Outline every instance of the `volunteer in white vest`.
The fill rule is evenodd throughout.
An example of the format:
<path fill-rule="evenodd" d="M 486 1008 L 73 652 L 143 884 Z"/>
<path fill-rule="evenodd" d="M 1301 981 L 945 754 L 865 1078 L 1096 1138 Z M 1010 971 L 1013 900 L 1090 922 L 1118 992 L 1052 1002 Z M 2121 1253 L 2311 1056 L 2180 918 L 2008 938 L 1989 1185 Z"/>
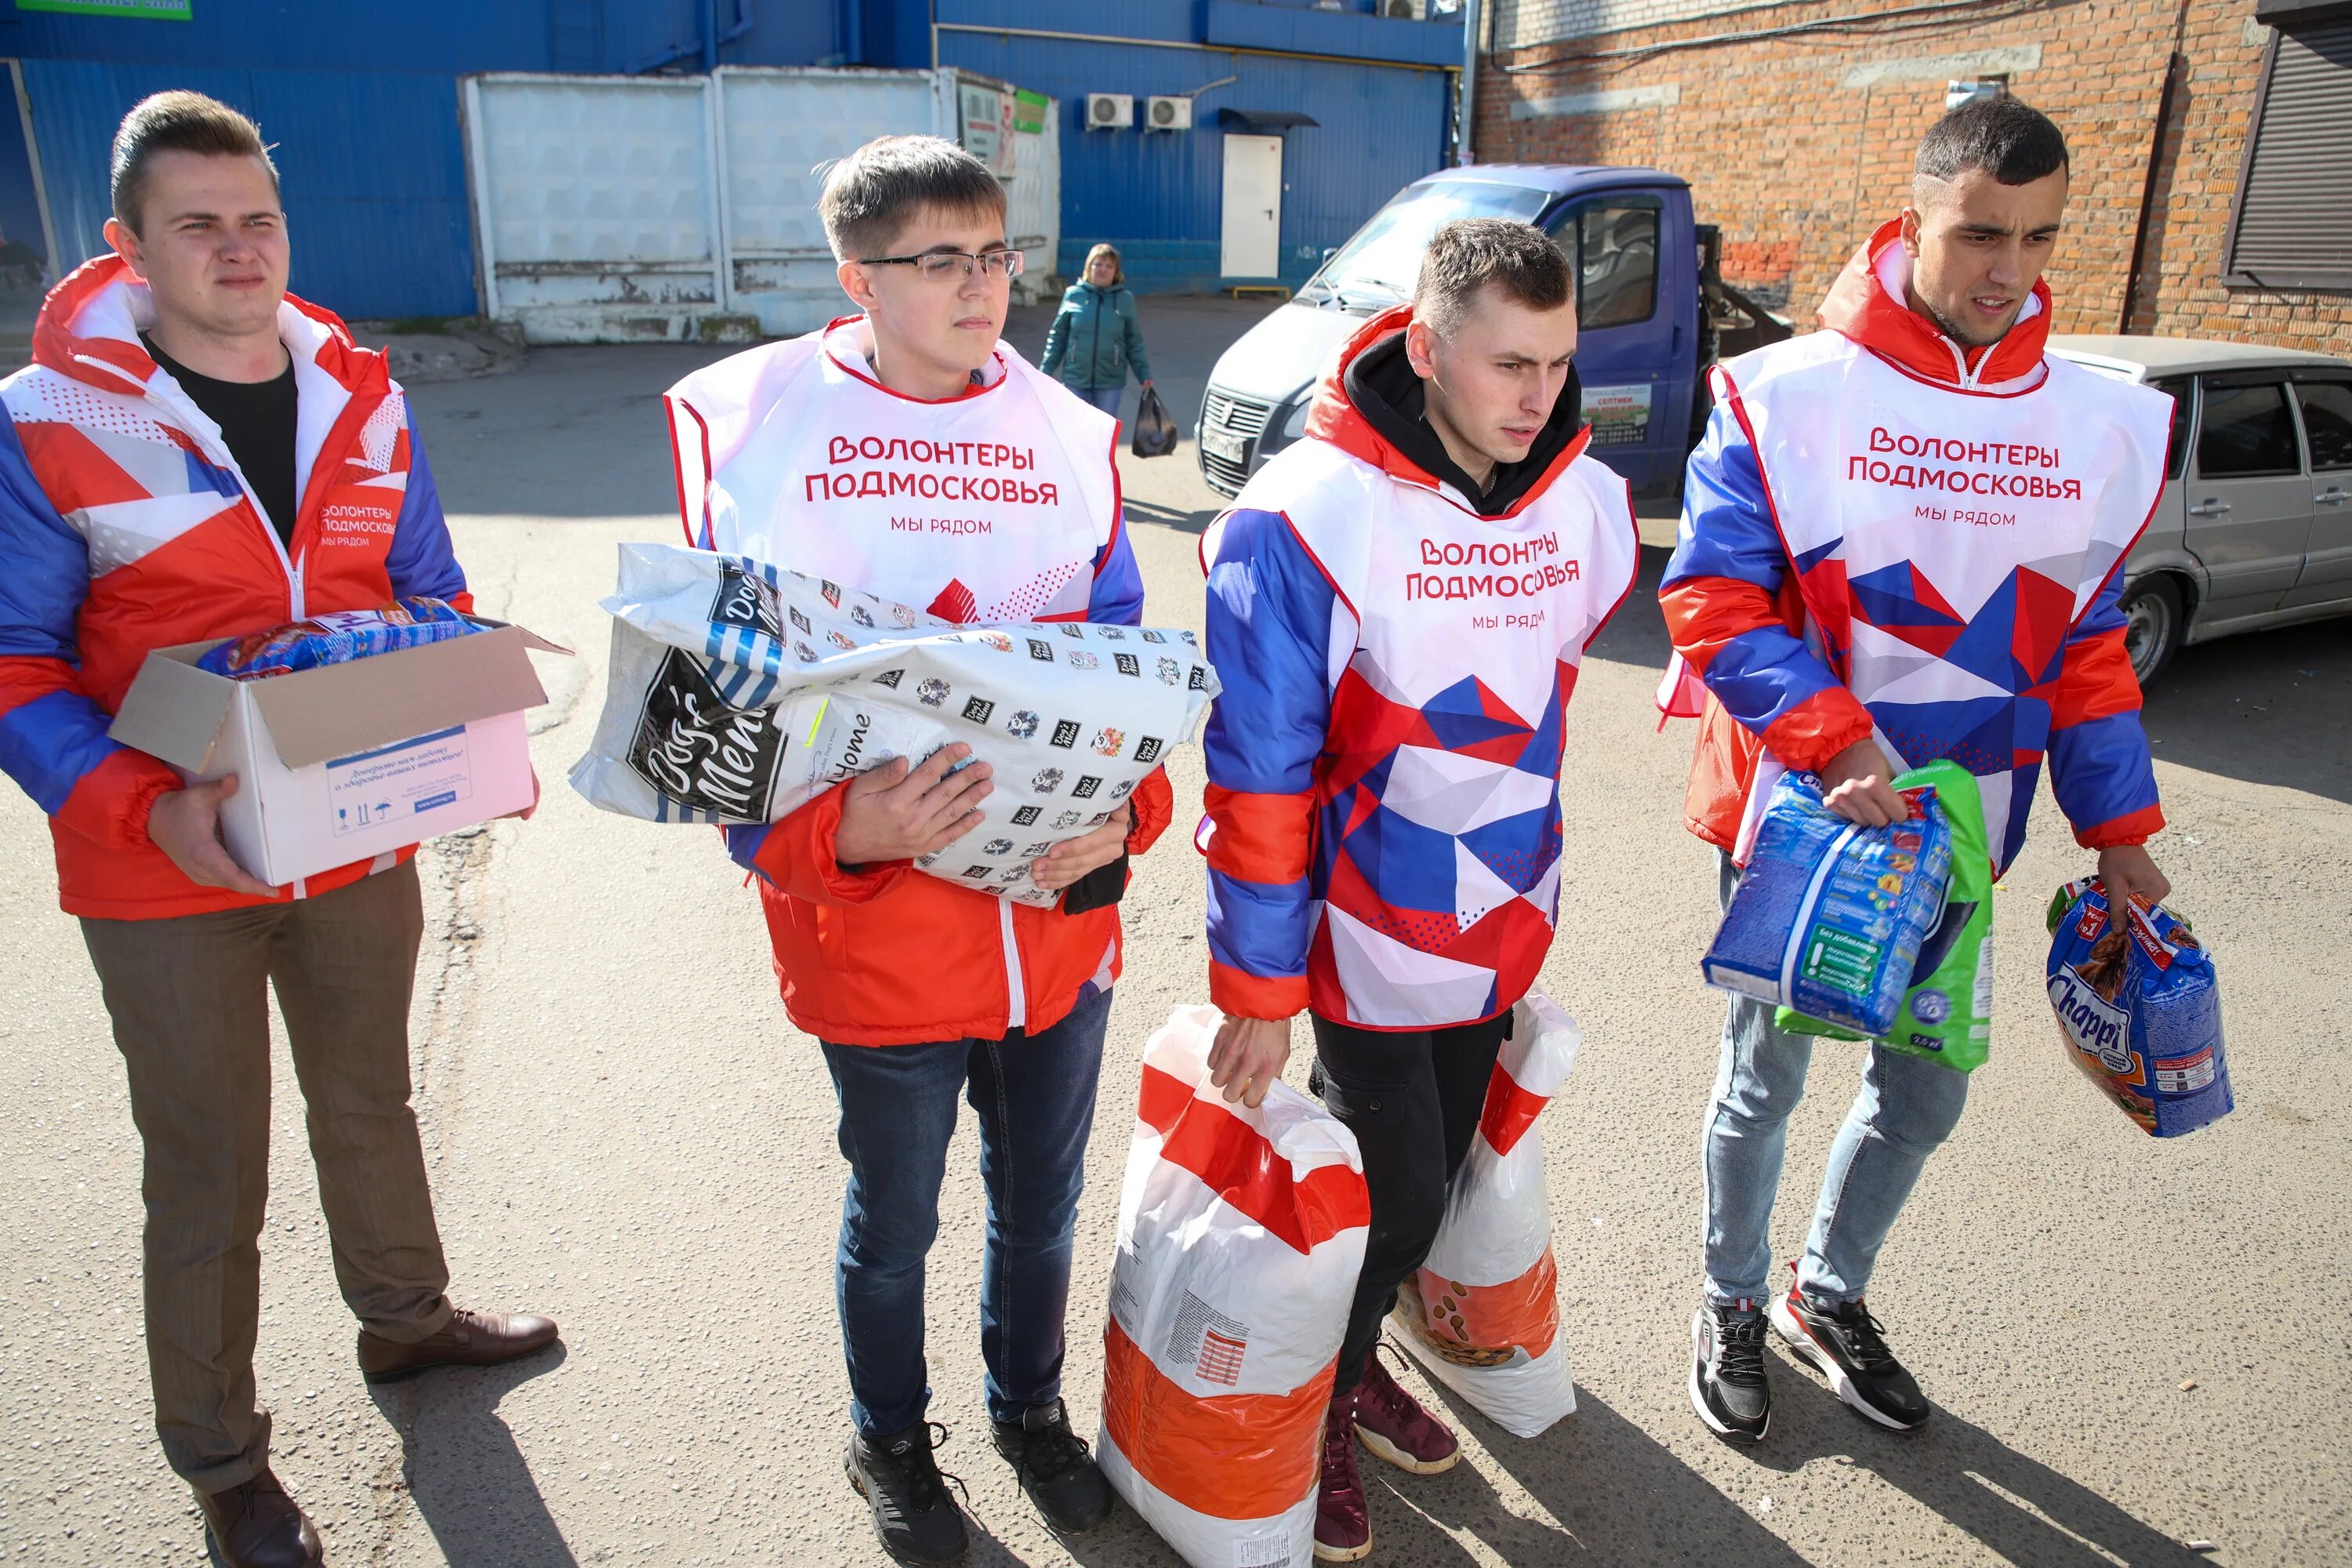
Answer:
<path fill-rule="evenodd" d="M 1563 715 L 1585 647 L 1631 589 L 1639 554 L 1625 482 L 1591 457 L 1572 359 L 1578 336 L 1572 268 L 1551 240 L 1526 224 L 1478 218 L 1441 228 L 1423 262 L 1413 301 L 1366 322 L 1323 379 L 1302 442 L 1269 461 L 1206 535 L 1208 650 L 1224 686 L 1206 731 L 1211 996 L 1227 1016 L 1210 1061 L 1225 1097 L 1257 1105 L 1288 1058 L 1291 1018 L 1309 1010 L 1317 1053 L 1312 1082 L 1360 1142 L 1372 1211 L 1365 1258 L 1336 1367 L 1314 1537 L 1318 1559 L 1354 1562 L 1372 1550 L 1356 1444 L 1410 1473 L 1441 1472 L 1458 1459 L 1457 1440 L 1371 1356 L 1381 1321 L 1434 1241 L 1450 1183 L 1470 1148 L 1513 1004 L 1529 990 L 1550 943 L 1560 881 Z"/>
<path fill-rule="evenodd" d="M 1948 758 L 1978 776 L 1997 871 L 2018 851 L 2045 754 L 2057 802 L 2113 895 L 2160 899 L 2169 887 L 2142 846 L 2163 824 L 2119 612 L 2120 569 L 2162 489 L 2170 399 L 2043 354 L 2053 303 L 2041 277 L 2059 240 L 2068 197 L 2068 154 L 2058 127 L 2030 107 L 2001 98 L 1952 110 L 1918 146 L 1911 204 L 1856 256 L 1821 309 L 1823 330 L 1719 366 L 1711 423 L 1688 468 L 1679 546 L 1663 578 L 1662 606 L 1683 668 L 1660 689 L 1668 710 L 1702 718 L 1685 813 L 1691 828 L 1719 848 L 1718 897 L 1727 900 L 1766 795 L 1785 768 L 1817 773 L 1832 810 L 1878 826 L 1908 815 L 1890 782 L 1902 770 Z M 1929 1154 L 1953 1130 L 1965 1100 L 1968 1075 L 1874 1045 L 1865 1048 L 1861 1091 L 1832 1145 L 1808 1243 L 1790 1289 L 1768 1298 L 1769 1232 L 1789 1116 L 1801 1094 L 1814 1039 L 1774 1029 L 1770 1004 L 1731 996 L 1704 1142 L 1706 1296 L 1694 1320 L 1689 1398 L 1708 1427 L 1735 1441 L 1760 1441 L 1771 1419 L 1763 1344 L 1766 1321 L 1860 1413 L 1888 1429 L 1917 1426 L 1930 1408 L 1864 1300 L 1874 1260 Z"/>
<path fill-rule="evenodd" d="M 855 1430 L 845 1462 L 886 1549 L 901 1563 L 946 1563 L 964 1552 L 968 1533 L 934 1460 L 924 1346 L 925 1266 L 960 1100 L 976 1111 L 990 1213 L 980 1293 L 982 1345 L 994 1444 L 1052 1526 L 1083 1531 L 1108 1518 L 1112 1496 L 1059 1397 L 1073 1229 L 1119 943 L 1127 863 L 1164 828 L 1173 805 L 1164 773 L 1148 777 L 1107 825 L 1034 862 L 1036 885 L 1064 894 L 1055 908 L 1022 906 L 914 871 L 912 861 L 963 837 L 990 785 L 985 763 L 948 771 L 970 753 L 958 743 L 910 771 L 903 759 L 850 780 L 771 826 L 727 829 L 730 854 L 757 877 L 788 1014 L 819 1040 L 839 1103 L 838 1143 L 850 1166 L 835 1275 Z M 1055 620 L 1138 623 L 1143 590 L 1120 520 L 1113 421 L 1030 365 L 1000 339 L 1022 254 L 1006 243 L 1004 189 L 975 158 L 940 138 L 900 135 L 867 143 L 829 171 L 819 205 L 842 286 L 862 312 L 805 337 L 747 351 L 688 376 L 667 395 L 684 523 L 698 542 L 879 595 L 952 621 Z"/>

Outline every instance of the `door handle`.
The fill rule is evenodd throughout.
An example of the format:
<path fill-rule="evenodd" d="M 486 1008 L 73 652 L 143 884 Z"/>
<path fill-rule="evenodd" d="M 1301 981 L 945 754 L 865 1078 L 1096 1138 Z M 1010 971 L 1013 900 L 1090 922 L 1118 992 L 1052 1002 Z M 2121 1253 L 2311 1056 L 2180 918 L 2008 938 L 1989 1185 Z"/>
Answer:
<path fill-rule="evenodd" d="M 2188 516 L 2202 518 L 2221 516 L 2232 510 L 2231 505 L 2217 499 L 2209 499 L 2200 504 L 2187 508 Z"/>
<path fill-rule="evenodd" d="M 2352 494 L 2348 494 L 2341 487 L 2332 486 L 2329 489 L 2318 493 L 2314 497 L 2315 504 L 2334 506 L 2343 504 L 2352 500 Z"/>

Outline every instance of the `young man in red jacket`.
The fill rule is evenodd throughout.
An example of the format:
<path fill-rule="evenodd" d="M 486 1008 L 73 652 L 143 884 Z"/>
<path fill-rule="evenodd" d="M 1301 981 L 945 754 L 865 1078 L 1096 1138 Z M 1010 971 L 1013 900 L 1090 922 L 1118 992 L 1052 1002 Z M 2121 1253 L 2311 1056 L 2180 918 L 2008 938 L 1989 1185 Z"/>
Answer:
<path fill-rule="evenodd" d="M 731 855 L 757 876 L 788 1015 L 822 1044 L 840 1107 L 838 1144 L 850 1167 L 835 1274 L 855 1426 L 845 1463 L 887 1549 L 902 1563 L 945 1563 L 964 1551 L 967 1531 L 933 1460 L 924 1350 L 924 1270 L 960 1099 L 978 1114 L 989 1219 L 981 1294 L 982 1345 L 995 1444 L 1049 1523 L 1070 1532 L 1102 1523 L 1112 1497 L 1059 1398 L 1073 1226 L 1119 946 L 1125 860 L 1157 839 L 1173 807 L 1165 776 L 1156 772 L 1097 829 L 1034 863 L 1036 885 L 1066 893 L 1055 908 L 1027 907 L 919 872 L 913 864 L 967 833 L 990 786 L 985 764 L 949 772 L 970 750 L 954 744 L 910 771 L 903 759 L 848 781 L 772 826 L 728 829 Z M 1022 253 L 1007 245 L 1003 188 L 980 162 L 942 139 L 901 135 L 867 143 L 830 171 L 819 205 L 845 290 L 861 312 L 802 338 L 750 350 L 692 374 L 668 394 L 686 529 L 703 544 L 865 590 L 951 620 L 1139 621 L 1142 584 L 1119 516 L 1114 422 L 999 342 Z"/>
<path fill-rule="evenodd" d="M 132 1114 L 145 1144 L 145 1317 L 158 1430 L 169 1462 L 194 1487 L 219 1556 L 234 1568 L 295 1568 L 320 1561 L 320 1537 L 268 1469 L 269 1415 L 257 1405 L 253 1367 L 269 1122 L 268 993 L 276 991 L 302 1090 L 340 1287 L 361 1324 L 357 1357 L 372 1383 L 444 1364 L 487 1364 L 539 1350 L 557 1336 L 551 1321 L 453 1308 L 410 1096 L 407 1025 L 423 914 L 410 849 L 343 867 L 282 889 L 259 883 L 230 859 L 217 835 L 218 807 L 236 779 L 185 786 L 169 765 L 110 741 L 107 726 L 151 648 L 251 633 L 316 613 L 372 607 L 407 594 L 471 603 L 400 390 L 333 315 L 285 294 L 289 248 L 275 172 L 253 122 L 215 100 L 176 91 L 145 100 L 123 121 L 113 147 L 111 255 L 84 265 L 51 291 L 36 327 L 33 364 L 0 387 L 0 764 L 50 816 L 64 910 L 79 917 L 128 1073 Z"/>
<path fill-rule="evenodd" d="M 2163 486 L 2170 399 L 2044 354 L 2053 306 L 2041 277 L 2056 246 L 2068 198 L 2068 153 L 2058 128 L 2035 110 L 2004 98 L 1954 110 L 1919 144 L 1911 205 L 1856 255 L 1822 305 L 1821 331 L 1718 366 L 1714 415 L 1688 466 L 1684 523 L 1660 595 L 1677 656 L 1705 683 L 1703 713 L 1686 676 L 1668 709 L 1703 718 L 1685 810 L 1692 830 L 1719 849 L 1718 894 L 1727 901 L 1764 801 L 1782 770 L 1815 772 L 1832 812 L 1871 826 L 1904 820 L 1909 809 L 1891 782 L 1902 770 L 1948 758 L 1977 775 L 1996 871 L 2020 848 L 2045 754 L 2056 799 L 2114 898 L 2161 899 L 2169 889 L 2143 845 L 2163 824 L 2118 603 L 2122 567 Z M 1860 1414 L 1891 1430 L 1918 1426 L 1931 1408 L 1864 1300 L 1878 1253 L 1930 1154 L 1954 1129 L 1966 1100 L 1968 1074 L 1872 1043 L 1854 1106 L 1832 1144 L 1810 1236 L 1789 1289 L 1768 1298 L 1769 1234 L 1790 1114 L 1802 1093 L 1814 1037 L 1778 1029 L 1769 1002 L 1729 996 L 1720 1071 L 1704 1136 L 1706 1295 L 1695 1318 L 1688 1396 L 1707 1426 L 1734 1442 L 1762 1440 L 1771 1419 L 1763 1344 L 1767 1322 Z"/>

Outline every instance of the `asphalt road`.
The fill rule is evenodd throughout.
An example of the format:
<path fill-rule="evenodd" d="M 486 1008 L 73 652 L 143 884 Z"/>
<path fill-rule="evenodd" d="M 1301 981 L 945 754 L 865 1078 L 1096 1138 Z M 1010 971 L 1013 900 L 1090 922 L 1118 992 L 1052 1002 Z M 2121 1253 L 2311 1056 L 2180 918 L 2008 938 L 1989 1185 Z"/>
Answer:
<path fill-rule="evenodd" d="M 1940 1410 L 1916 1436 L 1879 1433 L 1776 1353 L 1779 1420 L 1759 1451 L 1718 1445 L 1684 1403 L 1687 1321 L 1697 1288 L 1697 1140 L 1721 1008 L 1696 969 L 1714 917 L 1710 856 L 1679 824 L 1687 726 L 1659 735 L 1648 700 L 1666 650 L 1654 599 L 1638 592 L 1589 657 L 1571 712 L 1561 931 L 1542 982 L 1585 1026 L 1585 1055 L 1544 1125 L 1577 1414 L 1539 1440 L 1517 1442 L 1456 1405 L 1469 1462 L 1426 1481 L 1370 1469 L 1381 1563 L 2257 1564 L 2352 1562 L 2352 1378 L 2344 1337 L 2352 1142 L 2336 1103 L 2352 1011 L 2342 844 L 2352 835 L 2352 627 L 2338 624 L 2189 650 L 2147 709 L 2171 829 L 2156 847 L 2224 973 L 2237 1113 L 2185 1142 L 2151 1142 L 2102 1101 L 2063 1058 L 2039 985 L 2043 900 L 2085 863 L 2046 804 L 2000 901 L 1996 1054 L 1885 1251 L 1871 1302 Z M 528 1364 L 367 1389 L 357 1375 L 281 1044 L 259 1363 L 282 1477 L 320 1519 L 338 1565 L 878 1563 L 838 1463 L 846 1407 L 829 1284 L 842 1168 L 819 1058 L 781 1014 L 756 906 L 707 835 L 613 818 L 554 787 L 537 819 L 434 843 L 424 853 L 429 924 L 415 1021 L 417 1100 L 459 1300 L 556 1314 L 565 1348 Z M 139 1147 L 97 991 L 74 924 L 57 911 L 44 824 L 22 795 L 0 797 L 0 1563 L 198 1563 L 199 1526 L 152 1441 L 139 1308 Z M 416 388 L 421 426 L 482 605 L 581 650 L 540 662 L 552 701 L 533 719 L 540 773 L 560 780 L 602 702 L 603 594 L 621 540 L 675 537 L 657 391 L 711 350 L 539 350 L 512 375 Z M 1179 832 L 1141 863 L 1080 1225 L 1067 1383 L 1075 1419 L 1094 1425 L 1108 1266 L 1141 1038 L 1203 989 L 1201 869 Z M 934 1415 L 957 1429 L 942 1459 L 969 1483 L 979 1563 L 1169 1564 L 1175 1561 L 1131 1515 L 1066 1546 L 1038 1524 L 986 1442 L 976 1355 L 981 1192 L 966 1126 L 930 1273 Z M 1155 621 L 1198 626 L 1197 534 L 1213 508 L 1186 446 L 1174 458 L 1126 464 L 1126 495 Z M 1208 361 L 1260 307 L 1151 300 L 1144 317 L 1169 399 L 1189 428 Z M 1775 1244 L 1793 1254 L 1856 1062 L 1827 1047 L 1817 1096 L 1797 1115 Z M 1173 763 L 1184 812 L 1199 800 L 1198 753 Z M 1034 352 L 1045 320 L 1025 312 L 1010 335 Z"/>

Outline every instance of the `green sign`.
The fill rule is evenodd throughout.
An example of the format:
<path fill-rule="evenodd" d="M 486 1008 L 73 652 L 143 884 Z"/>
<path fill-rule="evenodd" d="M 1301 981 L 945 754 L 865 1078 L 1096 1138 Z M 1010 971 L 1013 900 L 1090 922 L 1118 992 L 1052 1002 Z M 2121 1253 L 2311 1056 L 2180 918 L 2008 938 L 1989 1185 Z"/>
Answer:
<path fill-rule="evenodd" d="M 194 0 L 15 0 L 17 11 L 49 12 L 131 18 L 191 21 Z"/>
<path fill-rule="evenodd" d="M 1016 89 L 1013 115 L 1013 127 L 1016 132 L 1042 134 L 1051 102 L 1045 95 L 1024 89 Z"/>

